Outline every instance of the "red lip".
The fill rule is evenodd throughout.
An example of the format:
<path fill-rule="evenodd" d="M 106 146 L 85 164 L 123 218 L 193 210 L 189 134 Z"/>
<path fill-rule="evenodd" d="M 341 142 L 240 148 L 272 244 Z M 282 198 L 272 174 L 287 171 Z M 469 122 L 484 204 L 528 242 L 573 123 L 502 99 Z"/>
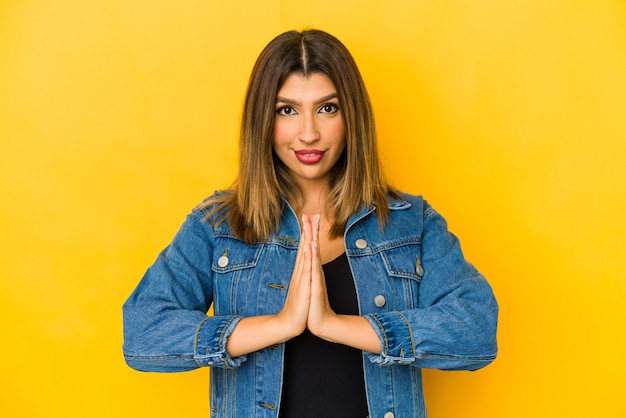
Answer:
<path fill-rule="evenodd" d="M 299 162 L 306 164 L 314 164 L 318 162 L 324 157 L 325 151 L 313 149 L 305 149 L 301 150 L 295 151 L 295 155 Z"/>

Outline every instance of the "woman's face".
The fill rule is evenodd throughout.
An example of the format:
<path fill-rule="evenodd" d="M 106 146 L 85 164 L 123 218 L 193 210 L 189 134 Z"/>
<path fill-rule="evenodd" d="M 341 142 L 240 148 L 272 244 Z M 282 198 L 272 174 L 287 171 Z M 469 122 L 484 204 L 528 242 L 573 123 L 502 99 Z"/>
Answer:
<path fill-rule="evenodd" d="M 331 80 L 325 74 L 315 73 L 308 78 L 295 73 L 288 77 L 278 92 L 275 108 L 274 134 L 272 144 L 277 157 L 284 163 L 299 186 L 303 188 L 328 184 L 330 171 L 341 155 L 345 147 L 345 131 L 337 92 Z"/>

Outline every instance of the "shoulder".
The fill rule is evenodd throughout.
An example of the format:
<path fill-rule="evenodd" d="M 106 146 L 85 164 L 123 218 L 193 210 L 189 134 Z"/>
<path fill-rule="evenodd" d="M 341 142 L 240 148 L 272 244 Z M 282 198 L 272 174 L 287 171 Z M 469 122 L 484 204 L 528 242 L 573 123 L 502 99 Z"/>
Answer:
<path fill-rule="evenodd" d="M 441 216 L 429 203 L 422 195 L 416 195 L 398 191 L 396 191 L 388 197 L 388 205 L 390 213 L 389 221 L 394 224 L 406 222 L 414 224 L 419 223 L 422 227 L 430 221 L 434 219 L 440 219 L 445 222 Z"/>
<path fill-rule="evenodd" d="M 209 196 L 204 199 L 197 205 L 193 209 L 191 214 L 202 217 L 211 222 L 216 215 L 223 216 L 228 212 L 228 206 L 230 202 L 230 199 L 233 193 L 231 190 L 218 190 L 220 191 L 215 191 Z"/>
<path fill-rule="evenodd" d="M 179 233 L 184 235 L 213 236 L 220 231 L 230 231 L 229 224 L 227 220 L 228 209 L 227 200 L 228 192 L 218 191 L 205 198 L 188 212 L 184 222 L 180 229 Z"/>
<path fill-rule="evenodd" d="M 408 211 L 412 213 L 419 212 L 423 212 L 424 208 L 429 206 L 422 195 L 416 195 L 403 192 L 397 190 L 389 194 L 388 199 L 388 206 L 389 210 L 393 212 L 398 211 Z"/>

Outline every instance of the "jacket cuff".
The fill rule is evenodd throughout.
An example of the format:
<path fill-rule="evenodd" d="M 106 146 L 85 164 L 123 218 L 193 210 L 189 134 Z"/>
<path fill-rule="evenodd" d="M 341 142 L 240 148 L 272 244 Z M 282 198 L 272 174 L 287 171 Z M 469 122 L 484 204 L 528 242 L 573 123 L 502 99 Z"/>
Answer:
<path fill-rule="evenodd" d="M 401 312 L 397 311 L 382 313 L 373 313 L 364 316 L 372 326 L 380 339 L 382 352 L 379 354 L 367 353 L 368 358 L 374 363 L 382 366 L 394 364 L 409 364 L 416 360 L 415 344 L 414 344 L 412 331 L 407 319 Z"/>
<path fill-rule="evenodd" d="M 194 350 L 194 358 L 200 366 L 231 368 L 237 367 L 247 360 L 247 356 L 240 356 L 235 358 L 231 358 L 226 351 L 226 344 L 227 338 L 233 331 L 235 327 L 242 317 L 237 314 L 232 316 L 208 317 L 201 322 L 197 329 Z"/>

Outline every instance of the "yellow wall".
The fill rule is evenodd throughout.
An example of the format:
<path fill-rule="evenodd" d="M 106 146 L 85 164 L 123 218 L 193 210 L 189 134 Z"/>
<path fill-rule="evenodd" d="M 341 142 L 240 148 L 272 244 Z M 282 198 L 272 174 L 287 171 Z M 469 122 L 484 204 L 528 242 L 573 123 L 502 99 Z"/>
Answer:
<path fill-rule="evenodd" d="M 275 35 L 286 29 L 314 26 L 333 32 L 353 51 L 368 84 L 378 118 L 382 154 L 390 179 L 403 190 L 423 194 L 445 215 L 463 243 L 467 255 L 491 280 L 501 305 L 500 356 L 493 365 L 477 373 L 428 371 L 424 376 L 430 417 L 625 417 L 626 278 L 626 4 L 620 0 L 524 0 L 403 0 L 324 2 L 183 0 L 179 1 L 7 0 L 0 2 L 0 312 L 0 417 L 156 417 L 207 416 L 207 370 L 175 375 L 141 374 L 125 367 L 121 353 L 121 305 L 159 250 L 169 241 L 190 208 L 212 190 L 228 186 L 235 172 L 238 119 L 247 77 L 259 50 Z"/>

